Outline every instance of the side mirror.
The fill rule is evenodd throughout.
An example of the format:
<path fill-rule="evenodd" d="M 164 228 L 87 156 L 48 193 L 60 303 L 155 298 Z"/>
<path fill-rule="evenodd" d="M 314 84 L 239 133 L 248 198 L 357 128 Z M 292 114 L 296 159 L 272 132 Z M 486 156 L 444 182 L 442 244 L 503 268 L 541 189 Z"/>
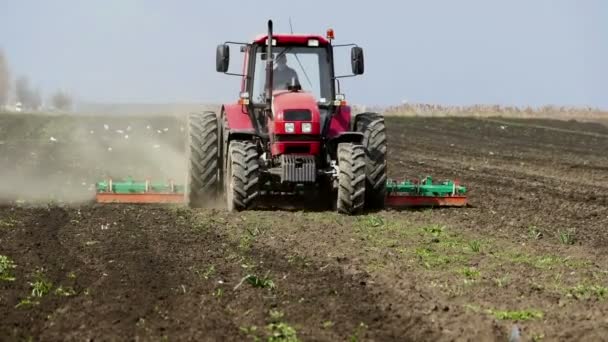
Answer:
<path fill-rule="evenodd" d="M 358 75 L 360 75 L 364 73 L 364 60 L 363 49 L 360 47 L 353 47 L 351 50 L 351 62 L 352 70 L 353 74 Z"/>
<path fill-rule="evenodd" d="M 216 68 L 217 72 L 222 72 L 224 73 L 228 71 L 229 65 L 230 54 L 229 50 L 229 46 L 226 44 L 222 44 L 217 46 L 216 55 Z"/>

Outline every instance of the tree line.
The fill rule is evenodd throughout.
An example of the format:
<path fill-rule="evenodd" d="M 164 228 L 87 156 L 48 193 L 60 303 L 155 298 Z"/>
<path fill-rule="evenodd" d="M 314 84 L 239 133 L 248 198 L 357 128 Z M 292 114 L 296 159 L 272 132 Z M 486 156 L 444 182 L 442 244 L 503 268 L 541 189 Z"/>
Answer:
<path fill-rule="evenodd" d="M 13 82 L 10 72 L 7 60 L 2 50 L 0 50 L 0 108 L 9 105 L 10 95 L 14 93 L 15 103 L 20 103 L 23 110 L 36 110 L 40 109 L 43 103 L 43 99 L 42 94 L 39 88 L 34 88 L 31 84 L 28 76 L 19 76 Z M 60 90 L 53 93 L 49 98 L 49 102 L 53 108 L 57 110 L 66 111 L 72 109 L 73 100 L 69 93 Z"/>

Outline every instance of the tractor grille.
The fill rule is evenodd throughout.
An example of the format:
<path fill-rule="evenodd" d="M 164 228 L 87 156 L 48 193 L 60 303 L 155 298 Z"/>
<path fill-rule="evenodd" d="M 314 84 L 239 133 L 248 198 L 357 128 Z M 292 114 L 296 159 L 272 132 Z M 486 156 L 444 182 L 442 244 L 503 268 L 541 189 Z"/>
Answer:
<path fill-rule="evenodd" d="M 315 182 L 316 178 L 316 166 L 314 156 L 298 155 L 280 155 L 282 168 L 281 177 L 281 182 L 291 182 L 300 183 Z"/>

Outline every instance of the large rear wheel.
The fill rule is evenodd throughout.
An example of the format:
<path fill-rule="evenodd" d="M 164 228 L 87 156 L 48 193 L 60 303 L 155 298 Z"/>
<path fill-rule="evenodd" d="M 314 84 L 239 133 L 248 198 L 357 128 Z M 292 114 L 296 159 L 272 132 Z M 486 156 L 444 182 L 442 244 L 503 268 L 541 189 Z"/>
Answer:
<path fill-rule="evenodd" d="M 351 215 L 360 213 L 364 209 L 365 201 L 365 181 L 366 177 L 365 172 L 365 151 L 362 145 L 350 143 L 340 143 L 338 146 L 338 166 L 339 170 L 338 183 L 337 206 L 338 212 Z"/>
<path fill-rule="evenodd" d="M 213 204 L 217 199 L 221 187 L 220 180 L 220 166 L 219 139 L 218 120 L 215 112 L 204 112 L 189 115 L 189 119 L 188 126 L 189 130 L 188 139 L 189 145 L 188 195 L 189 205 L 192 207 L 203 207 Z"/>
<path fill-rule="evenodd" d="M 363 145 L 365 149 L 366 175 L 366 207 L 370 209 L 383 209 L 385 204 L 387 173 L 387 163 L 386 159 L 387 147 L 387 141 L 384 117 L 376 113 L 363 113 L 358 115 L 355 130 L 364 134 Z"/>
<path fill-rule="evenodd" d="M 249 209 L 254 205 L 255 201 L 259 194 L 259 171 L 258 154 L 256 146 L 253 142 L 247 141 L 230 141 L 227 152 L 226 173 L 224 177 L 226 201 L 228 211 L 241 211 Z"/>

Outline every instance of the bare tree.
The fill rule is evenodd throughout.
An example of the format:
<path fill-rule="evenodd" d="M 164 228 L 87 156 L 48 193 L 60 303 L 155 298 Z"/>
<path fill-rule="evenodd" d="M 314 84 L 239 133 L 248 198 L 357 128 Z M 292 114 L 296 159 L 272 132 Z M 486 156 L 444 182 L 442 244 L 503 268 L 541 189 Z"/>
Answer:
<path fill-rule="evenodd" d="M 0 50 L 0 107 L 1 107 L 7 104 L 10 87 L 10 83 L 9 81 L 10 77 L 7 63 L 6 59 L 2 50 Z"/>
<path fill-rule="evenodd" d="M 54 108 L 58 110 L 66 111 L 71 109 L 72 105 L 72 99 L 70 95 L 66 92 L 64 91 L 59 91 L 53 95 L 51 99 Z"/>

